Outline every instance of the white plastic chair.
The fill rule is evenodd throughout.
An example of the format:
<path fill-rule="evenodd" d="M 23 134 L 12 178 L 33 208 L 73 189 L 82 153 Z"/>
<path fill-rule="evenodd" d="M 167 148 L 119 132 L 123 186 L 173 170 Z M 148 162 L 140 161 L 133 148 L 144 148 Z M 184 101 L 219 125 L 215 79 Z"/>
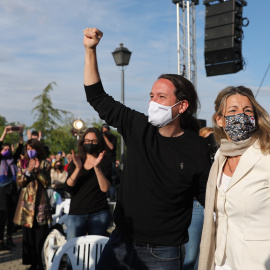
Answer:
<path fill-rule="evenodd" d="M 67 231 L 67 227 L 66 223 L 69 215 L 68 214 L 64 214 L 66 215 L 61 216 L 58 221 L 57 223 L 61 224 L 63 227 L 64 232 L 66 233 Z"/>
<path fill-rule="evenodd" d="M 56 241 L 55 237 L 50 237 L 48 245 L 48 259 L 47 261 L 48 269 L 51 269 L 52 261 L 54 255 L 59 248 L 59 245 L 55 245 L 55 241 Z M 57 223 L 61 224 L 63 227 L 64 232 L 66 233 L 67 229 L 66 222 L 68 218 L 68 216 L 67 214 L 60 217 Z"/>
<path fill-rule="evenodd" d="M 56 238 L 52 237 L 49 239 L 48 252 L 48 256 L 47 265 L 48 269 L 51 269 L 52 264 L 52 260 L 55 253 L 59 247 L 55 245 L 55 239 Z"/>
<path fill-rule="evenodd" d="M 116 202 L 108 202 L 110 212 L 111 216 L 111 221 L 108 229 L 114 229 L 115 227 L 115 225 L 113 221 L 113 214 L 116 206 Z"/>
<path fill-rule="evenodd" d="M 54 255 L 59 248 L 59 247 L 63 245 L 66 241 L 65 237 L 56 229 L 55 229 L 49 234 L 45 241 L 42 252 L 42 256 L 44 267 L 44 268 L 49 269 L 51 269 L 52 261 Z"/>
<path fill-rule="evenodd" d="M 70 213 L 69 212 L 71 199 L 69 198 L 67 198 L 64 200 L 65 204 L 64 202 L 64 207 L 63 212 L 66 214 Z"/>
<path fill-rule="evenodd" d="M 63 213 L 68 214 L 70 206 L 70 203 L 71 199 L 65 199 L 62 203 L 56 206 L 56 209 L 55 214 L 52 215 L 52 225 L 55 225 L 58 221 L 60 217 L 61 217 Z"/>
<path fill-rule="evenodd" d="M 94 270 L 100 258 L 100 256 L 109 238 L 108 237 L 93 235 L 84 236 L 75 238 L 68 241 L 57 250 L 52 261 L 52 265 L 51 270 L 58 270 L 62 258 L 65 253 L 69 257 L 72 267 L 72 269 L 77 270 L 83 269 L 88 270 Z"/>

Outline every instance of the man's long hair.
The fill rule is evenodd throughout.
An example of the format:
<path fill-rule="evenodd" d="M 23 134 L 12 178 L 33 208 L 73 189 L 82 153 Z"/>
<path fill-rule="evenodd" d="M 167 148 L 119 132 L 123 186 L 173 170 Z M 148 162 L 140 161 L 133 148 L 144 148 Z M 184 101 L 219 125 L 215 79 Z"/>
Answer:
<path fill-rule="evenodd" d="M 200 105 L 197 93 L 192 83 L 184 77 L 180 75 L 174 74 L 163 74 L 157 79 L 162 79 L 160 78 L 166 79 L 172 82 L 175 87 L 175 91 L 174 93 L 178 101 L 184 100 L 188 100 L 189 105 L 186 111 L 180 115 L 180 124 L 181 128 L 186 129 L 191 129 L 198 133 L 200 128 L 199 123 L 196 117 L 197 110 Z"/>

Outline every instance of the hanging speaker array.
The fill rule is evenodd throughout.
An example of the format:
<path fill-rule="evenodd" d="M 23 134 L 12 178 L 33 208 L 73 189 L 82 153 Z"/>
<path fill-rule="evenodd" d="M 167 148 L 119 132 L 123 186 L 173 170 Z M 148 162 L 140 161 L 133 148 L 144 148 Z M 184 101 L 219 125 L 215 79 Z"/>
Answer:
<path fill-rule="evenodd" d="M 246 1 L 240 0 L 215 1 L 211 0 L 204 0 L 205 10 L 205 43 L 204 50 L 206 74 L 207 76 L 211 76 L 235 73 L 243 69 L 242 45 L 243 35 L 242 27 L 248 24 L 243 22 L 248 19 L 242 17 L 243 13 L 243 6 L 247 5 Z"/>

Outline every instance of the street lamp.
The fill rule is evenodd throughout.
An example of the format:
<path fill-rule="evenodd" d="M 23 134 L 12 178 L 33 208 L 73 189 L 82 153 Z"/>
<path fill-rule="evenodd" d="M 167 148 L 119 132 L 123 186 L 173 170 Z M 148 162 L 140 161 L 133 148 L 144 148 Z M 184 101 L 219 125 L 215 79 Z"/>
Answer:
<path fill-rule="evenodd" d="M 127 48 L 123 47 L 123 43 L 120 43 L 120 47 L 119 47 L 113 52 L 112 53 L 114 60 L 117 66 L 121 66 L 122 67 L 121 72 L 121 103 L 124 104 L 124 66 L 126 66 L 130 63 L 129 62 L 131 55 L 131 53 Z M 124 153 L 124 141 L 122 135 L 121 138 L 121 163 L 123 167 Z"/>
<path fill-rule="evenodd" d="M 82 128 L 84 124 L 82 120 L 78 119 L 79 120 L 75 120 L 73 123 L 73 126 L 74 128 L 79 130 L 82 129 Z"/>
<path fill-rule="evenodd" d="M 85 126 L 84 122 L 80 119 L 76 119 L 78 120 L 74 120 L 72 124 L 73 127 L 71 131 L 73 135 L 77 138 L 78 141 L 80 136 L 84 130 Z"/>

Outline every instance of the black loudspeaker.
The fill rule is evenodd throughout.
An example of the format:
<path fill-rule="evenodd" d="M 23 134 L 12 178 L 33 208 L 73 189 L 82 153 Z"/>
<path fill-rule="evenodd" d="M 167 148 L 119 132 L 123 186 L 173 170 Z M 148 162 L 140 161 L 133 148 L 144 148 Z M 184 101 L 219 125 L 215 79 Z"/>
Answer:
<path fill-rule="evenodd" d="M 237 1 L 233 0 L 228 0 L 230 1 L 223 2 L 216 4 L 210 5 L 206 5 L 206 10 L 205 17 L 215 16 L 221 14 L 228 13 L 226 12 L 231 12 L 242 13 L 242 5 L 240 5 Z"/>
<path fill-rule="evenodd" d="M 243 8 L 241 4 L 238 0 L 230 0 L 217 3 L 214 1 L 207 1 L 205 9 L 205 48 L 204 52 L 205 58 L 205 65 L 207 76 L 219 75 L 233 73 L 237 72 L 243 68 L 242 49 L 242 37 L 243 33 L 242 28 L 242 16 Z M 214 4 L 210 4 L 211 2 L 215 2 Z"/>
<path fill-rule="evenodd" d="M 228 49 L 232 48 L 236 50 L 241 50 L 242 43 L 234 37 L 232 36 L 228 36 L 230 37 L 226 37 L 212 40 L 205 41 L 205 52 Z"/>
<path fill-rule="evenodd" d="M 207 52 L 205 52 L 205 65 L 210 65 L 214 63 L 220 63 L 234 61 L 241 61 L 242 57 L 241 50 L 237 50 L 233 48 L 228 48 L 230 49 L 219 50 Z"/>
<path fill-rule="evenodd" d="M 206 17 L 205 26 L 206 30 L 208 28 L 217 27 L 229 24 L 234 24 L 240 26 L 241 26 L 242 21 L 241 18 L 241 14 L 235 13 L 233 10 L 232 12 L 228 12 L 226 13 L 213 16 L 209 17 Z"/>
<path fill-rule="evenodd" d="M 241 40 L 242 38 L 242 29 L 238 27 L 233 24 L 227 24 L 229 25 L 225 25 L 218 27 L 213 28 L 205 29 L 205 41 L 207 41 L 220 38 L 232 36 L 236 38 Z"/>
<path fill-rule="evenodd" d="M 243 69 L 243 65 L 242 61 L 233 61 L 235 62 L 230 62 L 218 64 L 212 65 L 205 65 L 207 77 L 208 76 L 212 76 L 228 74 L 235 73 Z"/>

